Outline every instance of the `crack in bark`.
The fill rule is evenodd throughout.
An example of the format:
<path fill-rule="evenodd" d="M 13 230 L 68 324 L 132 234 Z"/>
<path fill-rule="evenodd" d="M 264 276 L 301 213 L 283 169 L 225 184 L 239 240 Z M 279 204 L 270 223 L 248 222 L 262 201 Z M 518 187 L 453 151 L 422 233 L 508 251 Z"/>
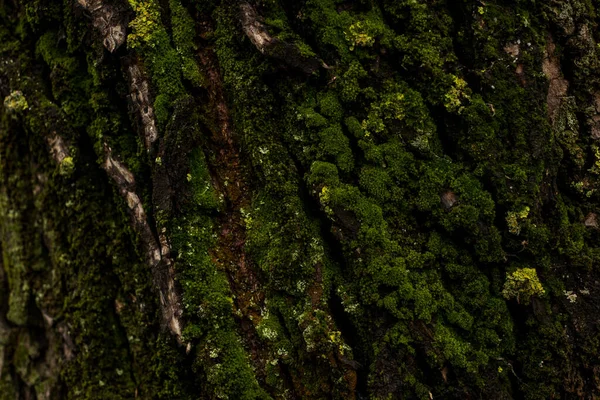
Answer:
<path fill-rule="evenodd" d="M 210 168 L 214 188 L 222 193 L 227 201 L 227 210 L 217 218 L 217 244 L 210 252 L 214 262 L 227 273 L 231 291 L 235 294 L 234 303 L 242 314 L 240 326 L 245 336 L 253 364 L 264 374 L 268 357 L 268 349 L 262 344 L 253 324 L 260 319 L 260 310 L 264 305 L 265 295 L 260 289 L 260 282 L 247 257 L 245 249 L 246 233 L 240 210 L 250 206 L 250 190 L 242 167 L 239 149 L 235 146 L 228 108 L 221 83 L 222 82 L 215 55 L 210 48 L 202 47 L 199 51 L 199 58 L 204 68 L 209 86 L 209 101 L 212 103 L 218 130 L 213 131 L 212 140 L 215 147 L 215 159 Z M 284 377 L 284 371 L 280 371 Z"/>
<path fill-rule="evenodd" d="M 175 279 L 176 274 L 174 262 L 171 257 L 171 248 L 164 228 L 155 235 L 150 225 L 141 200 L 135 190 L 135 177 L 126 167 L 113 157 L 111 149 L 105 144 L 106 159 L 103 167 L 115 182 L 129 209 L 134 227 L 138 233 L 146 253 L 145 258 L 152 271 L 154 283 L 159 292 L 161 310 L 163 322 L 176 337 L 179 343 L 182 344 L 182 317 L 183 313 L 180 296 Z M 139 119 L 142 139 L 146 150 L 151 153 L 154 144 L 159 138 L 154 111 L 151 98 L 148 80 L 139 65 L 140 60 L 130 57 L 125 57 L 123 67 L 129 87 L 129 95 L 133 108 Z"/>

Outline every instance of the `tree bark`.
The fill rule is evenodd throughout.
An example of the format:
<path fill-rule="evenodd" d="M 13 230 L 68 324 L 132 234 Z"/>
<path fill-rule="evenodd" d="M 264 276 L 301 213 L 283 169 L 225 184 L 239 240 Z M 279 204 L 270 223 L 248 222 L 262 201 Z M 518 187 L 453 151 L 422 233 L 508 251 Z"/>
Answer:
<path fill-rule="evenodd" d="M 597 0 L 524 1 L 362 0 L 233 1 L 229 0 L 0 0 L 0 361 L 0 399 L 326 399 L 520 399 L 600 399 L 600 37 Z"/>

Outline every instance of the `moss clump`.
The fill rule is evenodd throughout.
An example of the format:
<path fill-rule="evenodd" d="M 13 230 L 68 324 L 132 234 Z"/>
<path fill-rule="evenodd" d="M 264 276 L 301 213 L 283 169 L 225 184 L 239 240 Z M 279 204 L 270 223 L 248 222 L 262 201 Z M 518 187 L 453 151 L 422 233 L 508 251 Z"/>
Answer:
<path fill-rule="evenodd" d="M 35 47 L 37 56 L 47 65 L 51 72 L 52 79 L 50 81 L 53 96 L 64 113 L 72 122 L 75 127 L 80 128 L 87 126 L 89 122 L 90 108 L 88 103 L 90 90 L 92 85 L 92 79 L 88 76 L 81 59 L 70 53 L 60 41 L 58 32 L 55 30 L 48 30 L 39 37 Z"/>
<path fill-rule="evenodd" d="M 173 43 L 181 58 L 182 66 L 181 66 L 183 78 L 190 82 L 197 87 L 203 86 L 205 78 L 195 59 L 195 54 L 198 50 L 194 40 L 196 36 L 194 20 L 193 20 L 184 6 L 177 0 L 170 0 L 169 4 L 171 13 L 172 35 Z"/>
<path fill-rule="evenodd" d="M 25 97 L 21 91 L 17 90 L 18 91 L 14 91 L 7 96 L 5 98 L 3 103 L 5 108 L 10 112 L 21 112 L 27 109 L 29 106 Z"/>
<path fill-rule="evenodd" d="M 515 298 L 518 303 L 529 304 L 532 297 L 539 297 L 544 295 L 545 291 L 538 277 L 537 272 L 534 268 L 520 268 L 507 275 L 506 281 L 502 293 L 505 298 L 510 299 Z"/>
<path fill-rule="evenodd" d="M 75 169 L 75 164 L 73 158 L 73 157 L 68 156 L 70 157 L 66 157 L 60 162 L 59 167 L 59 171 L 61 175 L 68 176 L 72 174 Z"/>
<path fill-rule="evenodd" d="M 529 207 L 525 206 L 519 211 L 511 211 L 507 213 L 506 220 L 508 227 L 510 233 L 517 235 L 521 232 L 521 227 L 520 220 L 525 220 L 528 216 L 530 211 Z"/>

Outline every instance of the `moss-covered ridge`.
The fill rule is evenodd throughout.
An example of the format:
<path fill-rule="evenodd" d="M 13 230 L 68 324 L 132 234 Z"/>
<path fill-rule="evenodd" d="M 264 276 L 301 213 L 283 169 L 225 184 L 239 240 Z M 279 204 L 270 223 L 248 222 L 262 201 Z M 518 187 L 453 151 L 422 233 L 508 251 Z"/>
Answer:
<path fill-rule="evenodd" d="M 564 266 L 583 263 L 588 269 L 579 276 L 593 274 L 595 233 L 581 222 L 594 207 L 587 200 L 575 201 L 573 190 L 556 191 L 569 184 L 560 165 L 591 165 L 581 160 L 593 145 L 570 131 L 558 131 L 549 124 L 546 101 L 548 84 L 542 70 L 548 36 L 564 23 L 555 17 L 567 13 L 558 3 L 546 10 L 523 4 L 513 7 L 500 3 L 451 7 L 441 1 L 426 5 L 414 2 L 348 3 L 329 1 L 311 1 L 295 4 L 263 2 L 258 8 L 272 35 L 293 33 L 332 69 L 306 79 L 246 48 L 249 40 L 230 28 L 237 19 L 235 5 L 222 4 L 215 10 L 217 51 L 240 138 L 251 160 L 265 195 L 293 208 L 285 190 L 302 195 L 306 207 L 319 203 L 324 217 L 331 221 L 330 249 L 344 249 L 343 269 L 333 273 L 334 291 L 351 305 L 347 312 L 354 323 L 356 347 L 370 367 L 367 389 L 378 397 L 411 393 L 426 397 L 430 393 L 460 397 L 474 389 L 543 398 L 569 390 L 593 390 L 582 377 L 597 350 L 578 356 L 589 361 L 567 367 L 568 350 L 568 334 L 556 329 L 556 324 L 576 312 L 565 295 Z M 276 265 L 302 265 L 286 258 L 295 253 L 288 237 L 261 239 L 271 226 L 277 230 L 294 220 L 277 207 L 275 212 L 263 211 L 276 205 L 262 199 L 252 216 L 250 242 L 259 263 L 276 272 Z M 506 277 L 521 268 L 536 268 L 548 295 L 535 299 L 533 309 L 503 299 Z M 582 16 L 585 8 L 593 16 L 590 4 L 576 6 L 568 22 L 578 26 L 581 46 L 568 39 L 573 52 L 584 51 L 586 63 L 592 63 L 593 19 Z M 597 347 L 595 328 L 590 325 L 577 336 L 589 349 Z M 586 116 L 589 96 L 569 112 Z M 277 287 L 293 279 L 298 267 L 278 278 Z M 306 178 L 310 186 L 305 192 L 293 177 Z M 400 373 L 397 381 L 385 384 L 386 378 Z"/>

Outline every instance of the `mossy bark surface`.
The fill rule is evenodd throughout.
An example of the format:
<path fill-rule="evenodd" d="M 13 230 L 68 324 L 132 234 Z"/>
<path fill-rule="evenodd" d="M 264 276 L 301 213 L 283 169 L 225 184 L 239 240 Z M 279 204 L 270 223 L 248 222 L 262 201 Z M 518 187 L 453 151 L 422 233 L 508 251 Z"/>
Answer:
<path fill-rule="evenodd" d="M 385 0 L 220 0 L 0 0 L 0 375 L 0 399 L 473 399 L 600 399 L 600 33 L 598 0 L 509 1 Z"/>

